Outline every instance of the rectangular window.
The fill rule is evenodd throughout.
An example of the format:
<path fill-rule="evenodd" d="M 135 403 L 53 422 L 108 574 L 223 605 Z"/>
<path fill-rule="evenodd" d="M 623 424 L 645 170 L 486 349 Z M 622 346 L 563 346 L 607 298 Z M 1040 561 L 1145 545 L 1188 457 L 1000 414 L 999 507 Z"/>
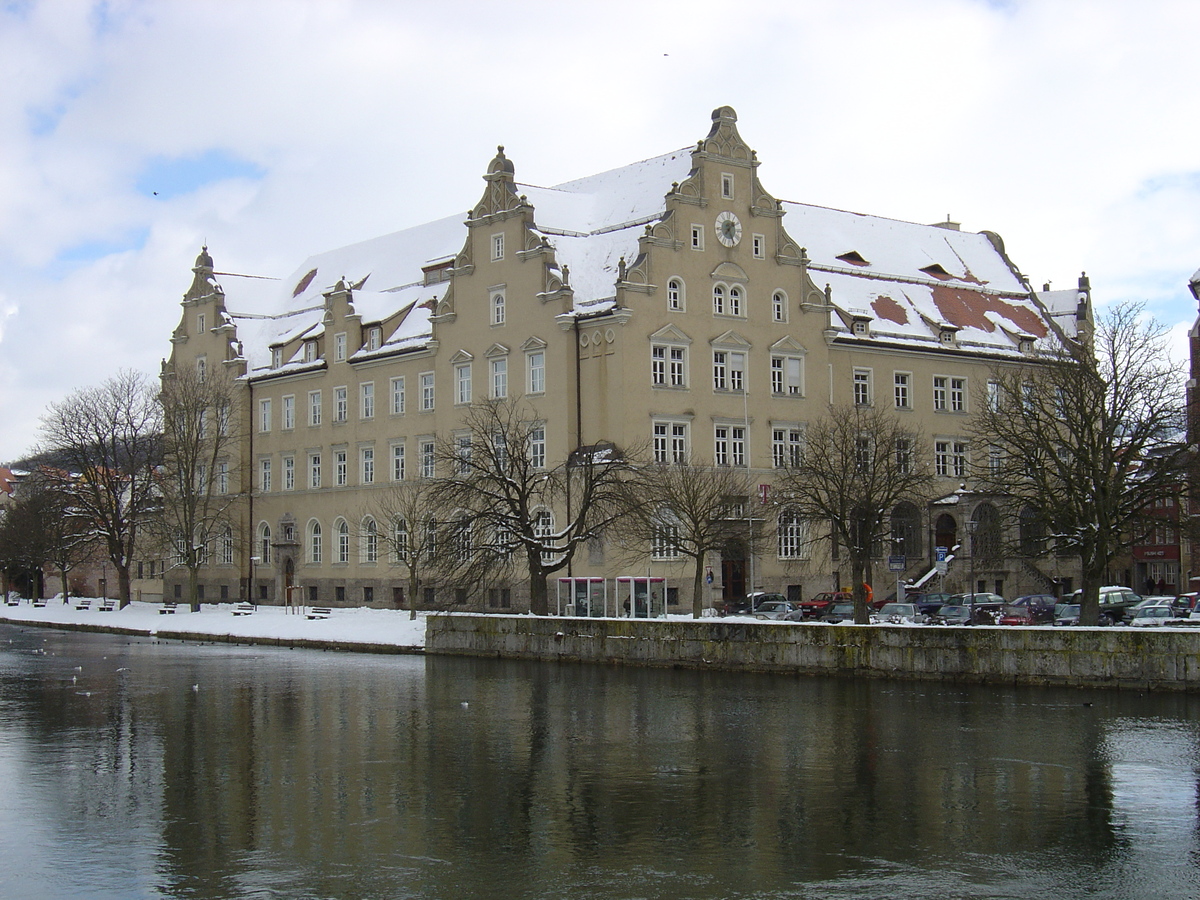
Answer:
<path fill-rule="evenodd" d="M 471 366 L 469 363 L 455 367 L 456 399 L 456 403 L 462 405 L 471 403 L 472 388 L 471 381 Z"/>
<path fill-rule="evenodd" d="M 335 470 L 335 485 L 340 486 L 346 485 L 348 481 L 348 469 L 347 452 L 343 450 L 339 450 L 334 452 Z"/>
<path fill-rule="evenodd" d="M 491 375 L 492 399 L 503 399 L 507 397 L 507 380 L 508 376 L 507 369 L 507 358 L 499 358 L 491 361 Z"/>
<path fill-rule="evenodd" d="M 957 412 L 961 412 L 965 411 L 966 399 L 966 378 L 950 378 L 950 405 L 951 411 Z"/>
<path fill-rule="evenodd" d="M 772 432 L 772 461 L 774 466 L 779 468 L 799 465 L 801 460 L 801 430 L 797 427 L 773 427 Z"/>
<path fill-rule="evenodd" d="M 952 446 L 952 465 L 953 475 L 958 478 L 963 478 L 967 477 L 968 471 L 968 446 L 966 442 L 955 441 Z"/>
<path fill-rule="evenodd" d="M 895 461 L 897 473 L 904 475 L 910 474 L 912 470 L 912 447 L 911 440 L 907 438 L 897 438 L 895 442 Z"/>
<path fill-rule="evenodd" d="M 321 456 L 318 452 L 309 455 L 309 487 L 312 489 L 317 489 L 321 487 L 322 479 L 322 473 Z"/>
<path fill-rule="evenodd" d="M 686 348 L 666 345 L 654 345 L 652 349 L 652 383 L 661 386 L 686 387 Z"/>
<path fill-rule="evenodd" d="M 667 384 L 666 365 L 666 360 L 668 348 L 664 346 L 652 346 L 652 384 L 659 386 L 664 386 Z"/>
<path fill-rule="evenodd" d="M 793 356 L 771 356 L 771 389 L 773 394 L 784 394 L 792 396 L 801 396 L 803 392 L 802 375 L 802 358 Z"/>
<path fill-rule="evenodd" d="M 271 399 L 264 399 L 260 401 L 260 426 L 259 431 L 265 433 L 270 432 L 271 428 Z"/>
<path fill-rule="evenodd" d="M 678 559 L 681 555 L 678 526 L 672 523 L 663 523 L 658 525 L 653 529 L 651 541 L 651 557 L 657 559 Z"/>
<path fill-rule="evenodd" d="M 935 376 L 933 379 L 933 406 L 935 410 L 942 411 L 947 410 L 947 392 L 948 378 L 941 376 Z"/>
<path fill-rule="evenodd" d="M 546 463 L 546 446 L 545 429 L 543 425 L 531 428 L 529 435 L 530 459 L 530 463 L 532 467 L 537 469 L 544 468 Z"/>
<path fill-rule="evenodd" d="M 772 296 L 772 317 L 774 322 L 781 323 L 786 321 L 787 304 L 785 294 L 781 291 L 775 291 Z"/>
<path fill-rule="evenodd" d="M 703 239 L 704 230 L 703 225 L 691 225 L 691 248 L 694 250 L 704 250 Z"/>
<path fill-rule="evenodd" d="M 737 426 L 715 426 L 714 460 L 716 465 L 726 466 L 730 465 L 741 466 L 745 465 L 745 428 Z"/>
<path fill-rule="evenodd" d="M 260 462 L 260 490 L 263 492 L 270 492 L 272 488 L 272 460 L 263 458 Z"/>
<path fill-rule="evenodd" d="M 293 456 L 287 456 L 283 458 L 283 477 L 284 475 L 283 489 L 287 491 L 295 490 L 295 460 Z"/>
<path fill-rule="evenodd" d="M 855 406 L 867 406 L 871 405 L 871 373 L 869 369 L 862 369 L 856 368 L 853 372 L 853 397 Z"/>
<path fill-rule="evenodd" d="M 490 297 L 491 311 L 491 325 L 503 325 L 506 319 L 505 294 L 504 290 L 497 290 L 492 292 Z"/>
<path fill-rule="evenodd" d="M 435 409 L 434 402 L 434 372 L 426 372 L 420 374 L 421 402 L 421 411 L 431 411 Z"/>
<path fill-rule="evenodd" d="M 727 199 L 733 199 L 734 195 L 734 176 L 729 173 L 722 173 L 721 178 L 721 190 L 722 198 Z"/>
<path fill-rule="evenodd" d="M 286 396 L 281 399 L 283 404 L 282 411 L 282 428 L 285 430 L 292 430 L 295 426 L 295 396 Z"/>
<path fill-rule="evenodd" d="M 376 326 L 370 328 L 368 332 L 367 349 L 370 351 L 378 350 L 381 345 L 381 337 L 382 333 L 380 327 Z"/>
<path fill-rule="evenodd" d="M 336 387 L 334 390 L 334 400 L 335 404 L 334 417 L 334 422 L 345 422 L 348 418 L 348 393 L 346 387 Z"/>
<path fill-rule="evenodd" d="M 503 260 L 505 252 L 505 244 L 504 233 L 491 235 L 491 259 L 494 261 Z"/>
<path fill-rule="evenodd" d="M 950 441 L 935 441 L 935 474 L 939 476 L 948 476 L 950 473 Z"/>
<path fill-rule="evenodd" d="M 685 462 L 688 456 L 688 425 L 684 423 L 656 422 L 653 426 L 653 451 L 655 461 L 660 463 Z"/>
<path fill-rule="evenodd" d="M 994 412 L 1000 410 L 1000 384 L 995 381 L 988 381 L 987 386 L 987 406 L 989 410 Z"/>
<path fill-rule="evenodd" d="M 902 409 L 906 409 L 910 408 L 910 377 L 909 373 L 902 373 L 898 372 L 894 374 L 894 389 L 895 407 Z"/>
<path fill-rule="evenodd" d="M 404 481 L 406 472 L 405 444 L 397 444 L 392 446 L 392 481 Z"/>
<path fill-rule="evenodd" d="M 322 419 L 322 412 L 321 391 L 310 391 L 308 395 L 309 401 L 309 418 L 310 426 L 320 426 Z"/>
<path fill-rule="evenodd" d="M 779 516 L 778 535 L 778 554 L 781 559 L 803 559 L 808 557 L 808 546 L 805 523 L 794 511 L 786 510 Z"/>
<path fill-rule="evenodd" d="M 872 438 L 868 436 L 860 436 L 855 439 L 855 466 L 857 471 L 865 473 L 873 472 L 874 468 L 874 460 L 873 456 L 874 444 Z"/>
<path fill-rule="evenodd" d="M 309 363 L 313 362 L 317 359 L 318 353 L 318 346 L 316 341 L 305 341 L 303 347 L 303 358 L 304 362 Z"/>
<path fill-rule="evenodd" d="M 403 415 L 405 412 L 405 380 L 403 376 L 392 378 L 390 382 L 391 402 L 391 415 Z"/>
<path fill-rule="evenodd" d="M 432 440 L 422 440 L 419 445 L 419 450 L 421 469 L 421 476 L 424 478 L 433 478 L 435 473 L 435 442 Z"/>
<path fill-rule="evenodd" d="M 529 394 L 544 394 L 545 386 L 545 355 L 543 351 L 528 353 Z"/>
<path fill-rule="evenodd" d="M 740 392 L 744 390 L 744 384 L 746 355 L 742 352 L 732 351 L 714 351 L 713 358 L 713 369 L 714 389 Z"/>
<path fill-rule="evenodd" d="M 375 479 L 375 472 L 374 449 L 369 447 L 360 449 L 360 460 L 361 484 L 372 484 Z"/>
<path fill-rule="evenodd" d="M 753 258 L 760 259 L 765 258 L 765 240 L 763 235 L 758 234 L 754 234 L 751 241 Z"/>
<path fill-rule="evenodd" d="M 346 359 L 347 347 L 347 337 L 345 333 L 340 333 L 335 335 L 335 361 L 342 361 Z"/>
<path fill-rule="evenodd" d="M 227 461 L 220 461 L 217 465 L 217 479 L 216 483 L 217 493 L 222 495 L 228 493 L 229 489 L 229 465 Z"/>
<path fill-rule="evenodd" d="M 360 385 L 360 411 L 362 419 L 369 419 L 374 417 L 375 411 L 375 403 L 374 382 L 365 382 Z"/>
<path fill-rule="evenodd" d="M 472 451 L 472 443 L 470 435 L 459 435 L 455 442 L 456 446 L 455 448 L 457 463 L 457 471 L 461 476 L 469 473 L 471 469 Z"/>
<path fill-rule="evenodd" d="M 673 278 L 668 281 L 667 292 L 667 306 L 670 311 L 682 311 L 684 300 L 683 286 L 682 282 L 677 278 Z"/>

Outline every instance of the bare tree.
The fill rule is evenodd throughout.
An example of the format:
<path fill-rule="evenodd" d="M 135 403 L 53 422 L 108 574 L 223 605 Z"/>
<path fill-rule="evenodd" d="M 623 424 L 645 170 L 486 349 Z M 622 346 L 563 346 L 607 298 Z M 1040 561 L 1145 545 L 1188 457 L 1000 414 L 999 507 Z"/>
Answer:
<path fill-rule="evenodd" d="M 704 609 L 703 581 L 706 556 L 735 541 L 747 539 L 748 523 L 746 517 L 734 514 L 736 506 L 747 499 L 747 474 L 745 468 L 726 466 L 704 466 L 682 461 L 670 463 L 653 462 L 638 468 L 634 476 L 626 480 L 622 514 L 613 525 L 614 532 L 633 554 L 642 557 L 648 553 L 661 557 L 686 557 L 693 562 L 692 616 L 699 619 Z"/>
<path fill-rule="evenodd" d="M 19 496 L 6 510 L 0 525 L 0 557 L 27 571 L 39 570 L 48 563 L 60 574 L 64 604 L 69 601 L 70 593 L 68 575 L 72 568 L 87 557 L 92 546 L 92 530 L 88 521 L 74 508 L 73 494 L 68 481 L 58 473 L 42 468 L 34 471 L 22 482 Z"/>
<path fill-rule="evenodd" d="M 423 577 L 435 568 L 435 556 L 438 546 L 437 506 L 432 497 L 432 481 L 416 480 L 396 483 L 380 495 L 372 513 L 379 526 L 379 539 L 392 558 L 405 569 L 407 575 L 410 619 L 416 619 L 419 594 Z"/>
<path fill-rule="evenodd" d="M 59 403 L 52 404 L 42 419 L 41 430 L 45 448 L 56 452 L 71 470 L 63 479 L 63 487 L 71 493 L 74 508 L 83 516 L 117 572 L 121 607 L 130 603 L 130 563 L 135 553 L 137 536 L 157 498 L 153 471 L 161 456 L 161 417 L 157 397 L 143 375 L 126 369 L 97 387 L 78 390 Z"/>
<path fill-rule="evenodd" d="M 809 523 L 828 523 L 830 542 L 847 551 L 854 584 L 855 622 L 866 623 L 869 618 L 864 585 L 869 581 L 872 552 L 886 538 L 889 513 L 901 502 L 924 504 L 933 483 L 929 466 L 916 453 L 922 445 L 920 432 L 904 424 L 896 414 L 880 408 L 860 406 L 831 406 L 826 414 L 808 428 L 803 452 L 789 462 L 777 487 L 778 503 Z"/>
<path fill-rule="evenodd" d="M 156 483 L 160 496 L 153 525 L 162 546 L 171 548 L 177 561 L 188 571 L 188 600 L 193 610 L 200 610 L 198 595 L 199 570 L 206 564 L 210 546 L 236 525 L 229 513 L 238 496 L 230 490 L 230 461 L 239 440 L 235 385 L 221 372 L 206 374 L 184 366 L 182 371 L 164 374 L 161 393 L 162 413 L 162 462 Z"/>
<path fill-rule="evenodd" d="M 1067 342 L 1056 351 L 1021 366 L 995 372 L 991 392 L 976 419 L 974 439 L 990 449 L 988 464 L 979 468 L 976 484 L 1007 499 L 1007 514 L 1026 531 L 1026 545 L 1052 539 L 1055 551 L 1076 554 L 1080 557 L 1082 581 L 1081 625 L 1099 622 L 1099 591 L 1112 557 L 1163 519 L 1151 515 L 1155 502 L 1183 495 L 1189 461 L 1184 441 L 1182 368 L 1168 358 L 1164 327 L 1145 318 L 1142 304 L 1119 304 L 1097 320 L 1094 336 Z"/>
<path fill-rule="evenodd" d="M 497 574 L 519 567 L 528 574 L 531 612 L 542 615 L 548 614 L 547 577 L 567 566 L 579 547 L 602 532 L 620 510 L 621 482 L 628 466 L 620 452 L 609 444 L 578 448 L 556 464 L 548 458 L 545 426 L 532 406 L 518 399 L 478 402 L 468 410 L 459 432 L 438 442 L 436 453 L 437 477 L 432 490 L 433 499 L 444 512 L 445 521 L 457 523 L 457 549 L 448 548 L 443 564 L 458 566 L 458 577 L 474 578 L 482 566 Z"/>

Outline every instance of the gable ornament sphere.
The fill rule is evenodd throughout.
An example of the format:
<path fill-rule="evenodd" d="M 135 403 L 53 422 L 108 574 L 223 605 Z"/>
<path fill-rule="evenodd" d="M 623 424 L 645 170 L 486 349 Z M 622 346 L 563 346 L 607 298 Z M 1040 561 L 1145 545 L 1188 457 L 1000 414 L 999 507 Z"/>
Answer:
<path fill-rule="evenodd" d="M 723 211 L 716 216 L 715 226 L 717 239 L 726 247 L 736 246 L 740 241 L 742 234 L 742 227 L 738 218 L 733 212 Z"/>

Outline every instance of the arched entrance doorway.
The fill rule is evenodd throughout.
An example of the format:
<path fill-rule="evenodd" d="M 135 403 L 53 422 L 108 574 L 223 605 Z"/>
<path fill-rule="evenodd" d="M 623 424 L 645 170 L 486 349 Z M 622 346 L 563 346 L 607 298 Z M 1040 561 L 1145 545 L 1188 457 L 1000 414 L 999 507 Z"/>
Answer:
<path fill-rule="evenodd" d="M 957 525 L 954 517 L 948 514 L 942 514 L 935 520 L 935 547 L 952 548 L 957 545 Z"/>

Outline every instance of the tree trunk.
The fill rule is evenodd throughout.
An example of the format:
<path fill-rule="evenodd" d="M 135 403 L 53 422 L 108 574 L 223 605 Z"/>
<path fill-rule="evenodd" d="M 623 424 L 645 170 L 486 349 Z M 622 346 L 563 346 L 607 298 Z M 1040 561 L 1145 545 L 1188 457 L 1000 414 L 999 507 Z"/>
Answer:
<path fill-rule="evenodd" d="M 198 569 L 189 567 L 188 572 L 188 595 L 190 608 L 192 612 L 200 612 L 200 604 L 198 598 Z M 287 602 L 285 597 L 285 604 Z"/>
<path fill-rule="evenodd" d="M 692 611 L 693 618 L 698 619 L 702 617 L 703 609 L 703 568 L 704 558 L 701 554 L 700 556 L 695 557 L 695 572 L 693 580 L 693 588 Z"/>
<path fill-rule="evenodd" d="M 866 598 L 865 583 L 865 560 L 855 555 L 851 561 L 851 569 L 854 581 L 853 589 L 855 624 L 868 624 L 870 620 Z"/>
<path fill-rule="evenodd" d="M 114 565 L 116 569 L 118 578 L 119 596 L 120 601 L 119 606 L 123 609 L 129 605 L 131 601 L 131 588 L 129 567 L 127 563 L 118 563 L 114 561 Z"/>
<path fill-rule="evenodd" d="M 548 615 L 548 598 L 547 579 L 545 573 L 540 570 L 540 565 L 535 564 L 534 559 L 530 557 L 530 611 L 535 615 Z"/>
<path fill-rule="evenodd" d="M 420 588 L 420 582 L 415 567 L 409 566 L 409 602 L 410 620 L 415 620 L 417 616 L 418 593 Z"/>
<path fill-rule="evenodd" d="M 1082 578 L 1079 622 L 1081 626 L 1095 626 L 1099 624 L 1099 597 L 1104 571 L 1102 566 L 1085 566 L 1082 573 Z"/>
<path fill-rule="evenodd" d="M 67 568 L 65 566 L 60 568 L 60 573 L 64 603 L 68 601 L 70 596 L 69 589 Z"/>

